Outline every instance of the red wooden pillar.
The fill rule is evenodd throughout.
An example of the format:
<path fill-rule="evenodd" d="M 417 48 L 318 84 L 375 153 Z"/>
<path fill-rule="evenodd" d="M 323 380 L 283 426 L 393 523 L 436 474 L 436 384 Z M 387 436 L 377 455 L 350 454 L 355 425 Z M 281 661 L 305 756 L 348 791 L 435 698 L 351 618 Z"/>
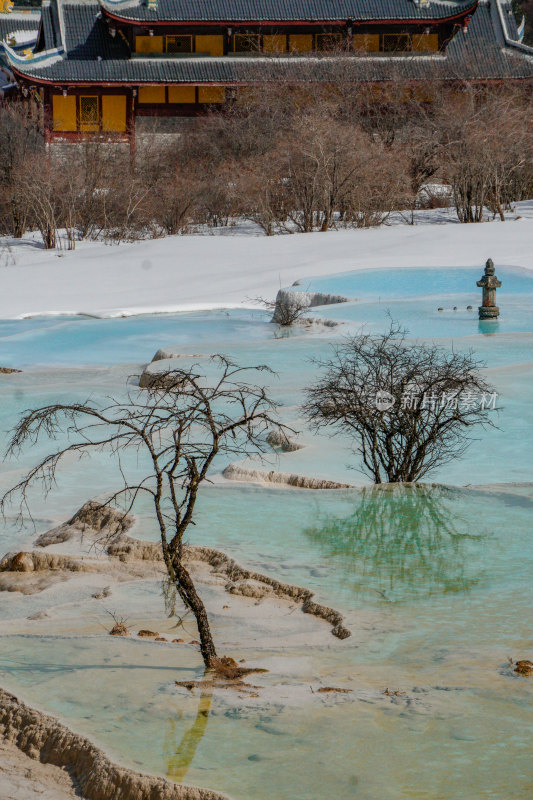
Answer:
<path fill-rule="evenodd" d="M 44 139 L 47 147 L 51 141 L 53 129 L 52 91 L 48 85 L 43 88 L 43 121 Z"/>
<path fill-rule="evenodd" d="M 130 147 L 130 152 L 132 161 L 135 157 L 136 122 L 137 90 L 133 88 L 128 91 L 126 126 L 128 134 Z"/>

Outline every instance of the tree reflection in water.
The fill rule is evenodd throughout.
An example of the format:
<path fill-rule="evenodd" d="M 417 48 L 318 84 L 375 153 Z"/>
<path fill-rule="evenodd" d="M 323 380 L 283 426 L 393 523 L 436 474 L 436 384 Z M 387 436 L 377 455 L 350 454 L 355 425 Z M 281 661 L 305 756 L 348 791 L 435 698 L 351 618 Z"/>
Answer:
<path fill-rule="evenodd" d="M 176 744 L 177 721 L 173 718 L 168 719 L 169 726 L 166 737 L 164 747 L 167 764 L 167 777 L 177 782 L 183 781 L 192 763 L 198 746 L 204 735 L 208 720 L 212 698 L 212 690 L 204 690 L 200 695 L 197 714 L 193 723 L 183 735 L 180 741 Z"/>
<path fill-rule="evenodd" d="M 345 580 L 354 591 L 375 590 L 391 601 L 403 600 L 416 595 L 429 595 L 438 593 L 467 591 L 479 582 L 482 574 L 479 543 L 488 536 L 465 518 L 460 511 L 468 508 L 469 499 L 464 491 L 426 485 L 391 485 L 368 488 L 358 493 L 357 507 L 349 517 L 343 518 L 329 516 L 322 518 L 316 526 L 304 531 L 313 543 L 319 546 L 326 557 L 342 569 Z"/>

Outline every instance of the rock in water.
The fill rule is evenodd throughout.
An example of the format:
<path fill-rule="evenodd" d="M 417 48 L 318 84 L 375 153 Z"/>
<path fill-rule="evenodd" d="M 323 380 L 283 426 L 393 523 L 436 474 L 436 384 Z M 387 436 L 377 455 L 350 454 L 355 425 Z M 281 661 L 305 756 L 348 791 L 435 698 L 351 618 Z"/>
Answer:
<path fill-rule="evenodd" d="M 62 543 L 69 540 L 75 535 L 83 534 L 97 540 L 111 541 L 125 533 L 133 524 L 133 517 L 116 508 L 103 505 L 95 501 L 89 501 L 83 505 L 69 521 L 39 536 L 34 544 L 40 547 L 46 547 L 50 545 Z"/>

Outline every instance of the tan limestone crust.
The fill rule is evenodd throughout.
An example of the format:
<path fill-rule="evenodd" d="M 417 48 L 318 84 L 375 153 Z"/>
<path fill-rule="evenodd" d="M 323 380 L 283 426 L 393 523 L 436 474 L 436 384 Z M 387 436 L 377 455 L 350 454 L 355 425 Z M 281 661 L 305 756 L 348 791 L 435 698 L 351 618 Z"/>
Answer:
<path fill-rule="evenodd" d="M 162 560 L 162 549 L 160 543 L 138 540 L 124 533 L 117 533 L 107 538 L 106 552 L 109 560 L 92 559 L 33 551 L 7 554 L 0 562 L 0 590 L 5 589 L 5 573 L 11 574 L 19 572 L 35 573 L 55 571 L 61 575 L 67 572 L 106 572 L 111 568 L 120 574 L 146 577 L 146 572 L 151 568 L 152 573 Z M 184 549 L 185 560 L 189 562 L 199 561 L 208 564 L 215 573 L 225 575 L 229 580 L 225 588 L 231 594 L 261 598 L 270 594 L 300 603 L 303 612 L 324 619 L 332 626 L 332 634 L 340 639 L 348 638 L 352 634 L 343 624 L 343 616 L 335 609 L 313 602 L 313 593 L 308 589 L 281 582 L 268 576 L 245 569 L 224 553 L 213 548 L 187 545 Z M 106 509 L 102 507 L 99 513 L 94 507 L 90 510 L 99 527 L 95 530 L 84 526 L 83 533 L 93 538 L 98 538 L 104 527 L 100 523 Z M 133 525 L 133 517 L 120 515 L 124 531 Z M 38 542 L 56 543 L 51 531 L 39 537 Z M 75 520 L 87 507 L 97 505 L 86 503 L 71 520 Z M 111 530 L 116 529 L 117 518 L 112 516 Z M 23 587 L 10 590 L 24 591 Z"/>
<path fill-rule="evenodd" d="M 80 800 L 80 796 L 67 771 L 61 768 L 48 764 L 44 764 L 29 757 L 11 743 L 6 741 L 0 735 L 0 799 L 5 800 L 76 800 Z"/>
<path fill-rule="evenodd" d="M 352 633 L 342 624 L 343 616 L 335 609 L 313 602 L 313 592 L 305 588 L 281 582 L 268 576 L 245 569 L 224 553 L 213 548 L 187 545 L 183 548 L 186 561 L 199 561 L 209 564 L 214 572 L 227 576 L 230 580 L 225 588 L 229 593 L 261 598 L 271 592 L 281 598 L 294 600 L 302 604 L 302 611 L 323 619 L 331 624 L 333 635 L 341 639 L 348 638 Z M 108 547 L 108 553 L 124 561 L 139 559 L 162 560 L 161 544 L 138 541 L 126 535 Z"/>
<path fill-rule="evenodd" d="M 73 732 L 53 718 L 27 706 L 10 693 L 0 689 L 0 734 L 32 759 L 67 769 L 83 800 L 228 800 L 227 796 L 212 790 L 193 787 L 171 782 L 162 778 L 139 773 L 115 764 L 88 739 Z"/>
<path fill-rule="evenodd" d="M 244 467 L 234 464 L 229 464 L 223 471 L 223 475 L 227 480 L 248 481 L 285 485 L 300 488 L 319 490 L 342 489 L 355 488 L 350 485 L 329 480 L 294 474 L 275 471 L 266 471 Z"/>
<path fill-rule="evenodd" d="M 121 535 L 131 528 L 134 521 L 132 517 L 117 509 L 103 505 L 95 501 L 87 501 L 69 521 L 39 536 L 35 542 L 37 546 L 42 547 L 65 542 L 72 538 L 76 533 L 88 533 L 94 538 L 109 539 Z"/>
<path fill-rule="evenodd" d="M 61 581 L 67 580 L 75 573 L 109 574 L 120 581 L 130 580 L 135 578 L 160 577 L 163 566 L 155 561 L 141 563 L 134 561 L 125 564 L 120 560 L 74 556 L 52 553 L 44 553 L 36 550 L 29 552 L 12 552 L 5 555 L 0 561 L 0 591 L 19 592 L 26 595 L 40 592 Z M 102 597 L 107 596 L 105 592 Z"/>

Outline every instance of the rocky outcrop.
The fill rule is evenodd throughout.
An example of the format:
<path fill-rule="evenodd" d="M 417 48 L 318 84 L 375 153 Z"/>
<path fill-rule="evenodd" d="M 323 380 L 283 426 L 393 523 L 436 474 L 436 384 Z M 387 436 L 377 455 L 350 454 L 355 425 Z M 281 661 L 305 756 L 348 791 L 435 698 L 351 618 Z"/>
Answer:
<path fill-rule="evenodd" d="M 169 369 L 159 371 L 150 369 L 149 365 L 142 373 L 139 380 L 139 387 L 147 389 L 174 389 L 179 388 L 180 384 L 175 371 Z"/>
<path fill-rule="evenodd" d="M 277 447 L 284 452 L 293 452 L 302 449 L 304 446 L 292 439 L 281 430 L 272 430 L 267 434 L 266 439 L 267 443 L 273 447 Z"/>
<path fill-rule="evenodd" d="M 72 573 L 92 572 L 97 573 L 102 572 L 102 564 L 95 561 L 90 561 L 80 558 L 36 551 L 28 552 L 23 552 L 9 553 L 0 560 L 0 592 L 18 592 L 25 595 L 35 594 L 45 590 L 57 583 L 68 579 Z"/>
<path fill-rule="evenodd" d="M 300 488 L 319 490 L 338 489 L 355 488 L 347 484 L 340 483 L 333 481 L 300 475 L 273 471 L 265 471 L 243 467 L 239 465 L 229 464 L 222 473 L 227 480 L 248 481 L 257 481 L 265 483 L 280 484 Z"/>
<path fill-rule="evenodd" d="M 201 354 L 194 354 L 178 353 L 162 349 L 158 349 L 152 359 L 152 363 L 153 362 L 164 360 L 179 358 L 198 358 L 205 357 Z"/>
<path fill-rule="evenodd" d="M 158 577 L 162 574 L 161 559 L 161 550 L 159 546 L 159 558 L 143 561 L 122 558 L 118 559 L 89 558 L 51 553 L 43 553 L 39 551 L 9 553 L 0 560 L 0 591 L 19 592 L 23 594 L 33 594 L 43 591 L 58 582 L 69 579 L 73 573 L 85 573 L 106 574 L 119 581 L 131 580 L 137 578 Z M 111 590 L 107 587 L 101 592 L 93 593 L 92 598 L 101 599 L 109 596 Z"/>
<path fill-rule="evenodd" d="M 18 369 L 5 367 L 0 367 L 0 374 L 7 374 L 20 373 L 23 371 Z"/>
<path fill-rule="evenodd" d="M 173 783 L 162 778 L 139 773 L 115 764 L 89 740 L 73 732 L 53 718 L 27 706 L 10 693 L 0 689 L 0 732 L 6 740 L 14 744 L 29 757 L 43 763 L 52 764 L 68 771 L 82 798 L 86 800 L 228 800 L 227 796 L 215 791 Z"/>
<path fill-rule="evenodd" d="M 162 550 L 160 542 L 149 542 L 132 538 L 128 536 L 122 536 L 107 547 L 107 554 L 118 559 L 123 562 L 134 561 L 162 561 Z"/>
<path fill-rule="evenodd" d="M 43 534 L 37 538 L 35 544 L 40 547 L 46 547 L 53 544 L 63 543 L 80 534 L 87 535 L 96 540 L 108 541 L 120 536 L 130 529 L 134 521 L 133 517 L 113 507 L 104 505 L 95 501 L 89 501 L 83 505 L 69 521 Z"/>
<path fill-rule="evenodd" d="M 286 320 L 291 316 L 290 309 L 299 310 L 320 306 L 348 302 L 349 298 L 343 296 L 314 292 L 291 291 L 290 289 L 280 289 L 277 293 L 272 321 L 275 323 L 286 324 Z"/>
<path fill-rule="evenodd" d="M 14 553 L 9 553 L 0 560 L 0 572 L 18 572 L 29 573 L 47 571 L 90 572 L 99 571 L 98 562 L 90 561 L 86 561 L 81 558 L 52 553 L 41 553 L 36 551 L 28 552 L 21 551 Z"/>

